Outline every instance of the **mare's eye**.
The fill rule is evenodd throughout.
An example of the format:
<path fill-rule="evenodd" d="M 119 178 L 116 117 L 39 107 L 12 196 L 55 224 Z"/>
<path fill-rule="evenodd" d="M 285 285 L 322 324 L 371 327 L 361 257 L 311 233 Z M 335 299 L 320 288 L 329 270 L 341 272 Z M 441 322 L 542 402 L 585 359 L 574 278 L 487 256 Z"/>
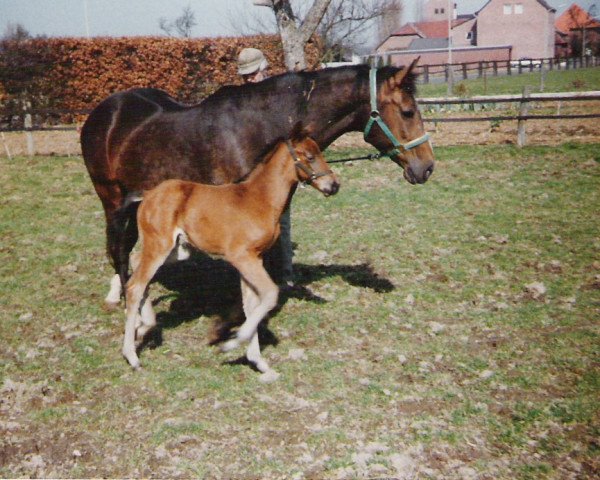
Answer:
<path fill-rule="evenodd" d="M 403 110 L 402 109 L 401 114 L 404 118 L 413 118 L 415 113 L 413 110 Z"/>

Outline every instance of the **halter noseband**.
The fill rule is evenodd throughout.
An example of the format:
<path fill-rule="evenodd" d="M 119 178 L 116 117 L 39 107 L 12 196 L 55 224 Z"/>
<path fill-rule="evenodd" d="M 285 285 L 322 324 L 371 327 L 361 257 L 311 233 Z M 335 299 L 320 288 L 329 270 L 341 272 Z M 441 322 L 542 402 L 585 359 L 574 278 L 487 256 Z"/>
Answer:
<path fill-rule="evenodd" d="M 430 139 L 428 132 L 421 136 L 404 144 L 397 140 L 394 135 L 381 117 L 377 107 L 377 85 L 376 81 L 377 73 L 377 68 L 371 68 L 369 73 L 370 89 L 370 102 L 371 108 L 370 117 L 364 130 L 364 139 L 366 139 L 371 130 L 374 123 L 377 123 L 382 131 L 394 146 L 394 148 L 382 154 L 391 157 L 389 158 L 400 155 L 402 151 L 407 151 L 416 147 L 428 141 Z"/>
<path fill-rule="evenodd" d="M 333 171 L 329 169 L 321 172 L 315 172 L 312 167 L 308 167 L 301 162 L 297 155 L 296 151 L 289 140 L 286 140 L 286 144 L 289 151 L 294 161 L 295 167 L 305 173 L 309 177 L 304 183 L 311 185 L 315 180 L 321 177 L 333 174 Z"/>

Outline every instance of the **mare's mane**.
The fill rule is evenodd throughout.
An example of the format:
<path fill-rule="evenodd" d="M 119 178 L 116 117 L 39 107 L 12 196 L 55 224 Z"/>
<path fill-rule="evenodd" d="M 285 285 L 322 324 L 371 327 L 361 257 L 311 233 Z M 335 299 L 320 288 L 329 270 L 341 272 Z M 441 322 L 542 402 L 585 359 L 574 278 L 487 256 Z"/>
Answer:
<path fill-rule="evenodd" d="M 230 99 L 255 95 L 263 96 L 265 93 L 284 92 L 293 87 L 296 92 L 299 85 L 310 88 L 311 81 L 317 78 L 323 80 L 328 79 L 331 83 L 350 77 L 358 78 L 363 74 L 367 78 L 370 67 L 364 64 L 327 68 L 314 71 L 288 72 L 272 76 L 258 83 L 250 83 L 239 85 L 225 85 L 204 100 L 207 101 L 219 101 L 225 98 Z M 418 75 L 412 72 L 402 81 L 402 89 L 409 94 L 416 95 L 416 80 Z M 386 79 L 406 67 L 386 66 L 378 69 L 378 79 Z"/>

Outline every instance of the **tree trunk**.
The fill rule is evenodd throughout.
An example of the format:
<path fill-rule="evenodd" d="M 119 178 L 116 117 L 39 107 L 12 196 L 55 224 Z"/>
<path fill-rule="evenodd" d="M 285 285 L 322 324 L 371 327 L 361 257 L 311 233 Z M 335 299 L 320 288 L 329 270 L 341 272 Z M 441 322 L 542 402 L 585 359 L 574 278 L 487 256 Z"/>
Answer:
<path fill-rule="evenodd" d="M 315 0 L 306 17 L 299 25 L 290 4 L 290 0 L 273 0 L 272 6 L 276 19 L 283 46 L 284 54 L 284 60 L 288 71 L 297 71 L 306 69 L 305 46 L 315 31 L 322 19 L 331 1 L 332 0 Z"/>

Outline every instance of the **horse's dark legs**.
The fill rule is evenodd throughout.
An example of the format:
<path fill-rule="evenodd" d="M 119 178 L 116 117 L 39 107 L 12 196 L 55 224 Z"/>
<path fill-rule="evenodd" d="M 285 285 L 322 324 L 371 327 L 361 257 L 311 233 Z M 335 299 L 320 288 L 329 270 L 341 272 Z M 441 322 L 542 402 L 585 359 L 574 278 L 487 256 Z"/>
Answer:
<path fill-rule="evenodd" d="M 119 280 L 118 287 L 114 286 L 118 283 L 114 279 L 111 285 L 111 291 L 108 295 L 112 298 L 107 298 L 107 303 L 118 303 L 124 287 L 129 279 L 129 272 L 130 254 L 137 241 L 138 235 L 136 215 L 138 203 L 130 203 L 110 213 L 107 212 L 107 249 L 114 268 Z M 118 288 L 118 292 L 114 290 Z"/>
<path fill-rule="evenodd" d="M 111 285 L 110 290 L 105 299 L 105 304 L 109 307 L 113 307 L 120 302 L 122 291 L 121 282 L 119 278 L 119 274 L 121 270 L 121 260 L 124 256 L 122 244 L 122 239 L 123 235 L 119 233 L 119 225 L 116 218 L 119 209 L 123 200 L 121 189 L 118 185 L 107 182 L 99 183 L 98 181 L 94 186 L 104 208 L 106 223 L 106 245 L 109 261 L 115 272 L 111 280 Z M 131 249 L 127 250 L 127 259 Z"/>
<path fill-rule="evenodd" d="M 118 257 L 118 264 L 115 266 L 120 279 L 122 286 L 126 285 L 129 278 L 129 264 L 130 254 L 138 239 L 138 233 L 136 220 L 136 216 L 134 213 L 128 220 L 124 231 L 120 232 L 120 238 L 117 239 Z"/>
<path fill-rule="evenodd" d="M 265 255 L 264 260 L 265 267 L 276 284 L 285 287 L 293 284 L 293 250 L 291 238 L 291 210 L 289 206 L 284 212 L 280 220 L 280 235 L 277 241 Z"/>
<path fill-rule="evenodd" d="M 109 261 L 115 272 L 111 280 L 110 289 L 105 299 L 105 303 L 107 307 L 114 307 L 119 303 L 122 293 L 122 283 L 120 279 L 121 265 L 120 259 L 122 255 L 121 252 L 122 248 L 120 247 L 118 230 L 114 220 L 114 211 L 110 212 L 106 211 L 106 220 L 107 224 L 106 229 L 106 245 Z"/>

